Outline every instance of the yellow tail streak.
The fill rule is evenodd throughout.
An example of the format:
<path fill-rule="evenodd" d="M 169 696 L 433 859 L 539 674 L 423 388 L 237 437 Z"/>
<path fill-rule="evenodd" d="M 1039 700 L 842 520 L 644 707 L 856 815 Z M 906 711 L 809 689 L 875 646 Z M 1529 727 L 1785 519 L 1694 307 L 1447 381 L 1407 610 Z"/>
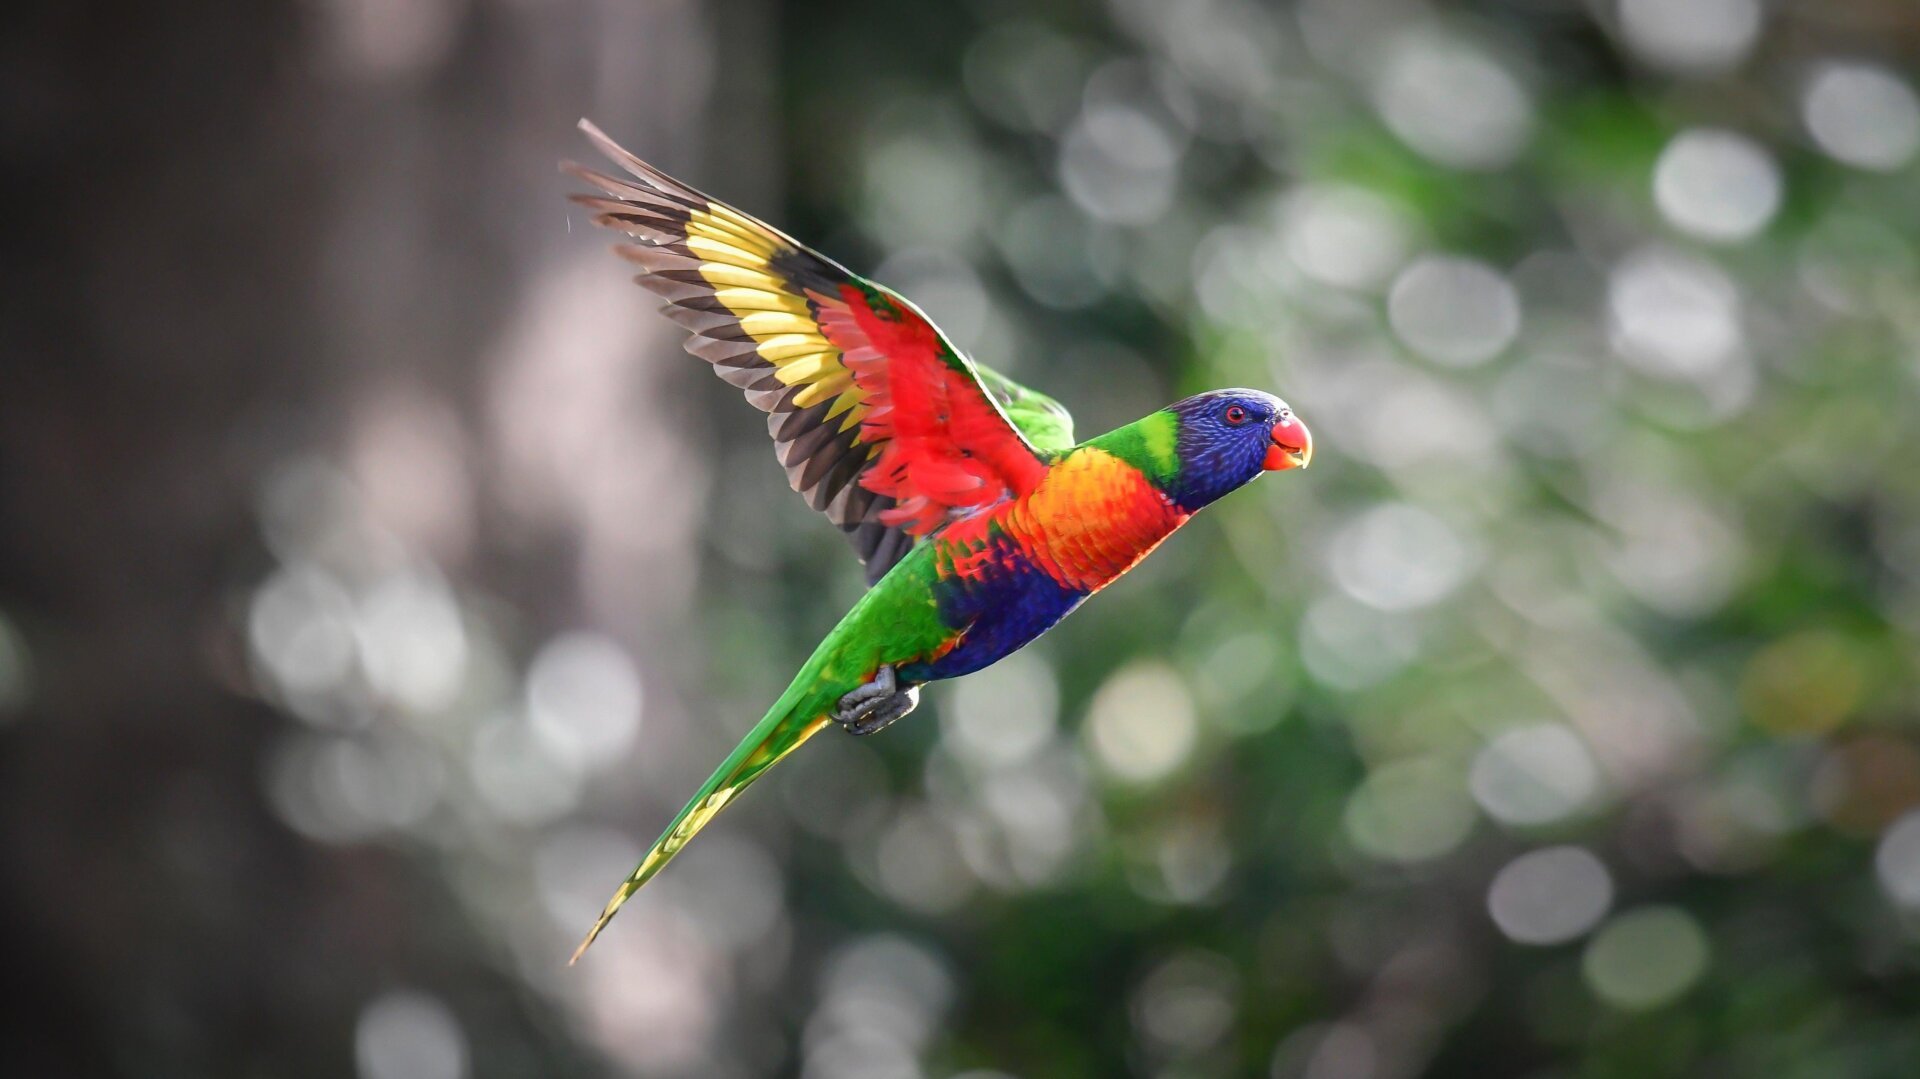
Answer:
<path fill-rule="evenodd" d="M 796 696 L 792 688 L 763 720 L 749 733 L 683 809 L 614 894 L 568 962 L 575 964 L 624 904 L 749 784 L 829 723 L 825 714 L 802 715 L 815 710 L 793 708 L 788 698 Z"/>

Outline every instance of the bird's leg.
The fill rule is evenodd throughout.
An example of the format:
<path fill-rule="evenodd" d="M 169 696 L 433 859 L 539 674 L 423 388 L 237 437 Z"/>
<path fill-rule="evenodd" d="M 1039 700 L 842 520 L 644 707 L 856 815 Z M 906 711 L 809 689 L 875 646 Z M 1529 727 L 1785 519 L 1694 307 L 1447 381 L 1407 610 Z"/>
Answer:
<path fill-rule="evenodd" d="M 880 666 L 871 681 L 843 695 L 831 715 L 850 733 L 856 735 L 868 735 L 883 729 L 912 711 L 918 705 L 919 685 L 901 685 L 893 666 Z"/>

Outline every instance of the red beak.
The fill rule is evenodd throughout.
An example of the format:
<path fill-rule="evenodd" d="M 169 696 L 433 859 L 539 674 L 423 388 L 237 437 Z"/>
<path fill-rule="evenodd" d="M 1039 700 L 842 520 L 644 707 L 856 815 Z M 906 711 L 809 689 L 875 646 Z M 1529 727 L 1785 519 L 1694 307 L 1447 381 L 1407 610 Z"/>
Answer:
<path fill-rule="evenodd" d="M 1263 463 L 1264 470 L 1283 470 L 1308 467 L 1312 456 L 1312 438 L 1306 426 L 1289 413 L 1272 428 L 1271 443 L 1266 453 Z"/>

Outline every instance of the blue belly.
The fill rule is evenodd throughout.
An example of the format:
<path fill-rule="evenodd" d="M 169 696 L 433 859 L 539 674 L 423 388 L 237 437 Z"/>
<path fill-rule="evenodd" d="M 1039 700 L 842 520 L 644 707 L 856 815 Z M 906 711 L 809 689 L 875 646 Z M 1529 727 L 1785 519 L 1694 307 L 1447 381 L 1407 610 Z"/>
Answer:
<path fill-rule="evenodd" d="M 958 645 L 937 660 L 903 666 L 898 674 L 914 683 L 957 677 L 985 668 L 1040 636 L 1083 601 L 1089 593 L 1061 585 L 1003 536 L 995 534 L 989 542 L 992 548 L 989 570 L 973 577 L 949 576 L 937 582 L 936 591 L 941 617 L 948 625 L 969 627 Z"/>

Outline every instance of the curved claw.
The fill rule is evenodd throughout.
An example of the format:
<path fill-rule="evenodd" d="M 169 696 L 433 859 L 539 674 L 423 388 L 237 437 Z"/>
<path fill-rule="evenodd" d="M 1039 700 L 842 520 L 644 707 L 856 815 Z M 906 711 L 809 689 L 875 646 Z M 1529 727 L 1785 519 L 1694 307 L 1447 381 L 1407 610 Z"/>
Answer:
<path fill-rule="evenodd" d="M 866 735 L 878 732 L 912 711 L 919 702 L 919 685 L 901 685 L 892 666 L 882 666 L 876 672 L 872 680 L 842 696 L 831 716 L 851 734 Z"/>

